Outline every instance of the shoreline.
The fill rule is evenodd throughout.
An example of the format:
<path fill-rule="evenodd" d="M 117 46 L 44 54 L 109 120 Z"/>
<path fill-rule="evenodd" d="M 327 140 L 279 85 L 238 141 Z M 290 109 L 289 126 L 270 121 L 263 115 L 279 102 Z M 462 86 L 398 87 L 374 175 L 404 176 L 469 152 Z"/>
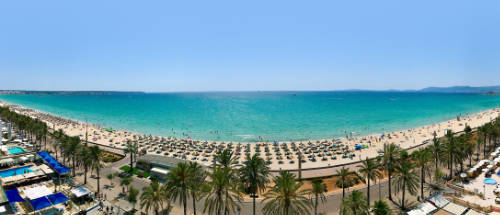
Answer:
<path fill-rule="evenodd" d="M 183 139 L 171 137 L 151 136 L 120 130 L 116 130 L 112 132 L 105 131 L 103 127 L 91 124 L 86 127 L 84 122 L 59 116 L 19 105 L 10 103 L 0 100 L 0 106 L 8 106 L 18 113 L 42 120 L 51 129 L 63 129 L 65 133 L 71 136 L 80 136 L 81 141 L 85 141 L 85 129 L 88 128 L 88 141 L 117 149 L 123 149 L 125 142 L 129 140 L 138 142 L 139 150 L 143 154 L 153 154 L 195 161 L 206 166 L 211 165 L 213 155 L 222 148 L 231 150 L 238 156 L 240 163 L 244 162 L 247 153 L 251 155 L 257 153 L 266 160 L 271 162 L 271 170 L 297 170 L 297 158 L 298 150 L 302 153 L 306 162 L 302 164 L 302 170 L 327 168 L 350 163 L 378 155 L 378 151 L 384 143 L 394 143 L 403 148 L 412 148 L 432 138 L 432 133 L 436 132 L 439 138 L 445 135 L 447 128 L 457 132 L 462 131 L 466 124 L 475 128 L 488 122 L 500 115 L 500 106 L 460 117 L 462 120 L 453 119 L 433 124 L 381 134 L 376 134 L 361 136 L 354 136 L 350 138 L 310 140 L 302 141 L 254 142 L 210 141 Z M 361 145 L 361 148 L 356 149 L 357 144 Z"/>

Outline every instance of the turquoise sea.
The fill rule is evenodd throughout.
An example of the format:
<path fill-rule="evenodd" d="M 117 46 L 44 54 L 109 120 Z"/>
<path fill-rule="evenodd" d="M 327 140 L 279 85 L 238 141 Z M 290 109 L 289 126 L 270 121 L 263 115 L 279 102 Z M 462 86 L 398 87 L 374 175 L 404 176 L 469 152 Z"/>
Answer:
<path fill-rule="evenodd" d="M 356 135 L 364 135 L 411 128 L 453 119 L 460 114 L 469 114 L 500 106 L 500 96 L 473 94 L 410 93 L 404 92 L 359 92 L 338 91 L 334 92 L 254 92 L 190 93 L 148 93 L 142 94 L 130 93 L 103 95 L 0 95 L 2 100 L 62 116 L 118 129 L 147 134 L 209 140 L 252 142 L 262 140 L 270 141 L 309 140 L 344 137 L 346 132 L 352 132 Z"/>

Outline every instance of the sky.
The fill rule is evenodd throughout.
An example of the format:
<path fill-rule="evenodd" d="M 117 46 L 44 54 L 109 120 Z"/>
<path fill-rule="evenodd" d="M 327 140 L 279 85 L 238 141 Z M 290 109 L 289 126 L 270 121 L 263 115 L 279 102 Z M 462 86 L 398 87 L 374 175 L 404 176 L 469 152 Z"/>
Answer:
<path fill-rule="evenodd" d="M 500 2 L 495 0 L 475 1 L 384 1 L 295 1 L 291 0 L 255 1 L 137 1 L 117 0 L 95 1 L 34 1 L 1 1 L 0 6 L 0 89 L 21 90 L 106 90 L 160 92 L 199 91 L 312 90 L 334 90 L 357 89 L 375 90 L 398 89 L 418 89 L 431 86 L 469 85 L 473 86 L 500 85 Z"/>

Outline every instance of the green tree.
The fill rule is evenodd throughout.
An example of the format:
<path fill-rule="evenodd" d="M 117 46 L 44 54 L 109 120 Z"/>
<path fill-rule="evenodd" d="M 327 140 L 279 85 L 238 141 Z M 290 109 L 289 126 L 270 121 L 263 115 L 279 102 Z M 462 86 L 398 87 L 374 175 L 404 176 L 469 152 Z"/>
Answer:
<path fill-rule="evenodd" d="M 428 147 L 431 152 L 433 158 L 433 162 L 435 166 L 435 169 L 438 169 L 438 166 L 441 161 L 442 151 L 443 146 L 442 145 L 440 141 L 441 140 L 437 138 L 437 136 L 436 132 L 434 132 L 433 137 L 432 144 Z"/>
<path fill-rule="evenodd" d="M 321 200 L 322 202 L 326 201 L 326 197 L 325 194 L 327 191 L 327 187 L 325 183 L 322 182 L 324 181 L 320 179 L 316 179 L 312 181 L 312 185 L 311 194 L 314 195 L 315 200 L 314 205 L 314 214 L 317 215 L 319 215 L 318 214 L 317 210 L 319 201 Z"/>
<path fill-rule="evenodd" d="M 310 190 L 306 189 L 300 190 L 303 183 L 296 180 L 295 176 L 287 171 L 281 171 L 279 176 L 273 177 L 273 182 L 274 186 L 269 188 L 269 189 L 264 195 L 264 200 L 265 204 L 263 208 L 264 215 L 284 215 L 295 214 L 300 215 L 305 214 L 309 214 L 312 206 L 312 201 L 306 196 L 310 194 Z"/>
<path fill-rule="evenodd" d="M 341 211 L 340 215 L 367 215 L 368 213 L 367 201 L 365 197 L 362 192 L 355 190 L 346 198 L 342 199 L 341 207 L 340 211 Z"/>
<path fill-rule="evenodd" d="M 184 211 L 184 215 L 188 214 L 187 213 L 187 198 L 189 195 L 189 186 L 190 180 L 194 177 L 193 173 L 190 169 L 188 163 L 184 162 L 179 162 L 176 167 L 171 168 L 169 173 L 167 174 L 165 187 L 168 198 L 172 201 L 179 201 L 183 206 Z"/>
<path fill-rule="evenodd" d="M 217 154 L 215 157 L 216 162 L 216 166 L 226 168 L 233 168 L 239 166 L 237 158 L 233 155 L 233 152 L 226 149 L 222 151 L 222 153 Z"/>
<path fill-rule="evenodd" d="M 99 195 L 100 191 L 100 170 L 102 167 L 102 152 L 99 148 L 98 146 L 91 146 L 93 147 L 89 147 L 89 155 L 92 161 L 91 166 L 92 169 L 96 171 L 97 177 L 96 176 L 97 184 L 97 192 Z"/>
<path fill-rule="evenodd" d="M 195 215 L 196 215 L 196 201 L 200 200 L 202 196 L 204 196 L 209 188 L 205 183 L 205 180 L 207 176 L 206 172 L 202 166 L 196 162 L 191 162 L 189 163 L 189 167 L 191 174 L 191 180 L 189 180 L 188 187 L 191 196 L 194 214 Z"/>
<path fill-rule="evenodd" d="M 267 163 L 260 157 L 255 154 L 251 157 L 247 155 L 247 162 L 239 169 L 239 173 L 242 186 L 243 190 L 251 196 L 253 201 L 253 214 L 255 215 L 256 211 L 255 206 L 256 208 L 256 203 L 257 193 L 265 190 L 266 185 L 269 181 L 268 176 L 270 172 L 270 169 Z"/>
<path fill-rule="evenodd" d="M 415 164 L 407 160 L 401 160 L 403 161 L 399 162 L 395 169 L 395 185 L 398 192 L 402 190 L 402 198 L 401 207 L 404 211 L 405 209 L 405 196 L 407 190 L 410 194 L 414 195 L 416 194 L 419 181 L 419 179 L 418 175 L 415 171 Z"/>
<path fill-rule="evenodd" d="M 133 143 L 129 140 L 128 140 L 125 147 L 124 152 L 125 154 L 129 153 L 130 155 L 130 170 L 131 174 L 133 170 L 133 165 L 134 157 L 138 152 L 138 147 L 136 143 Z"/>
<path fill-rule="evenodd" d="M 453 132 L 451 130 L 447 130 L 446 136 L 446 140 L 443 146 L 443 152 L 447 161 L 449 171 L 449 175 L 450 179 L 453 178 L 453 167 L 454 155 L 457 150 L 456 146 L 455 142 L 456 143 Z"/>
<path fill-rule="evenodd" d="M 240 200 L 240 196 L 238 188 L 238 182 L 234 176 L 235 174 L 233 168 L 226 168 L 216 167 L 212 172 L 208 174 L 209 178 L 207 184 L 209 188 L 208 193 L 209 193 L 205 200 L 204 208 L 203 213 L 207 212 L 211 215 L 221 215 L 221 212 L 225 214 L 230 212 L 234 212 L 236 208 L 236 202 Z"/>
<path fill-rule="evenodd" d="M 133 182 L 133 178 L 129 177 L 122 177 L 120 180 L 120 185 L 122 188 L 122 193 L 125 193 L 125 187 L 127 187 Z"/>
<path fill-rule="evenodd" d="M 133 205 L 133 211 L 135 211 L 135 207 L 137 202 L 137 199 L 139 192 L 140 191 L 132 186 L 131 185 L 128 189 L 128 192 L 126 196 L 126 200 Z"/>
<path fill-rule="evenodd" d="M 110 185 L 113 186 L 113 182 L 112 179 L 116 176 L 114 174 L 110 173 L 106 176 L 109 181 L 110 179 Z"/>
<path fill-rule="evenodd" d="M 90 151 L 88 147 L 83 146 L 82 148 L 81 146 L 77 156 L 80 164 L 84 169 L 84 184 L 88 183 L 87 182 L 87 176 L 88 170 L 91 166 L 93 162 L 92 158 L 90 154 Z"/>
<path fill-rule="evenodd" d="M 349 171 L 349 168 L 345 168 L 344 166 L 339 170 L 337 170 L 335 176 L 339 177 L 340 183 L 341 183 L 342 191 L 342 198 L 346 197 L 345 196 L 345 189 L 350 182 L 351 179 L 349 177 L 352 173 L 353 172 Z"/>
<path fill-rule="evenodd" d="M 376 201 L 374 204 L 372 212 L 375 215 L 391 215 L 392 213 L 392 211 L 388 204 L 384 201 L 382 200 L 378 200 L 380 201 Z"/>
<path fill-rule="evenodd" d="M 425 198 L 424 197 L 424 189 L 425 177 L 430 175 L 430 168 L 428 164 L 430 162 L 432 158 L 431 152 L 428 148 L 424 148 L 415 151 L 411 154 L 412 158 L 415 163 L 416 167 L 420 169 L 420 178 L 421 192 L 421 196 L 422 202 Z"/>
<path fill-rule="evenodd" d="M 378 169 L 378 166 L 376 162 L 372 159 L 370 159 L 366 158 L 362 163 L 362 164 L 358 166 L 360 174 L 364 177 L 367 183 L 367 204 L 368 209 L 370 205 L 370 181 L 374 181 L 382 175 Z"/>
<path fill-rule="evenodd" d="M 393 201 L 392 200 L 392 195 L 391 186 L 392 188 L 391 179 L 392 173 L 394 169 L 394 164 L 398 161 L 400 154 L 401 148 L 395 144 L 391 143 L 392 144 L 384 144 L 383 149 L 381 152 L 384 165 L 384 168 L 388 175 L 388 190 L 389 200 Z"/>
<path fill-rule="evenodd" d="M 156 180 L 153 180 L 150 184 L 149 186 L 143 188 L 143 191 L 140 197 L 140 205 L 141 209 L 145 209 L 147 211 L 153 210 L 155 213 L 155 215 L 158 215 L 160 211 L 163 211 L 163 207 L 166 202 L 168 206 L 169 205 L 170 205 L 166 194 L 165 191 Z"/>

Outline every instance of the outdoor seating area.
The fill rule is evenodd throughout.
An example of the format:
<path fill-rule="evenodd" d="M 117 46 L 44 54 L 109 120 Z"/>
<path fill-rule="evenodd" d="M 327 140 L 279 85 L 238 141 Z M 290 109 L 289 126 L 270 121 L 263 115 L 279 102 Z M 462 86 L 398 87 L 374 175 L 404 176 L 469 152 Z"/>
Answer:
<path fill-rule="evenodd" d="M 64 203 L 70 200 L 66 195 L 61 192 L 55 192 L 55 186 L 49 182 L 41 182 L 43 183 L 28 185 L 30 186 L 19 187 L 15 188 L 5 191 L 9 202 L 15 209 L 15 211 L 24 211 L 23 207 L 19 207 L 16 203 L 23 202 L 29 202 L 34 212 L 35 211 L 45 210 L 49 209 L 49 207 Z M 59 206 L 57 210 L 61 210 Z"/>

